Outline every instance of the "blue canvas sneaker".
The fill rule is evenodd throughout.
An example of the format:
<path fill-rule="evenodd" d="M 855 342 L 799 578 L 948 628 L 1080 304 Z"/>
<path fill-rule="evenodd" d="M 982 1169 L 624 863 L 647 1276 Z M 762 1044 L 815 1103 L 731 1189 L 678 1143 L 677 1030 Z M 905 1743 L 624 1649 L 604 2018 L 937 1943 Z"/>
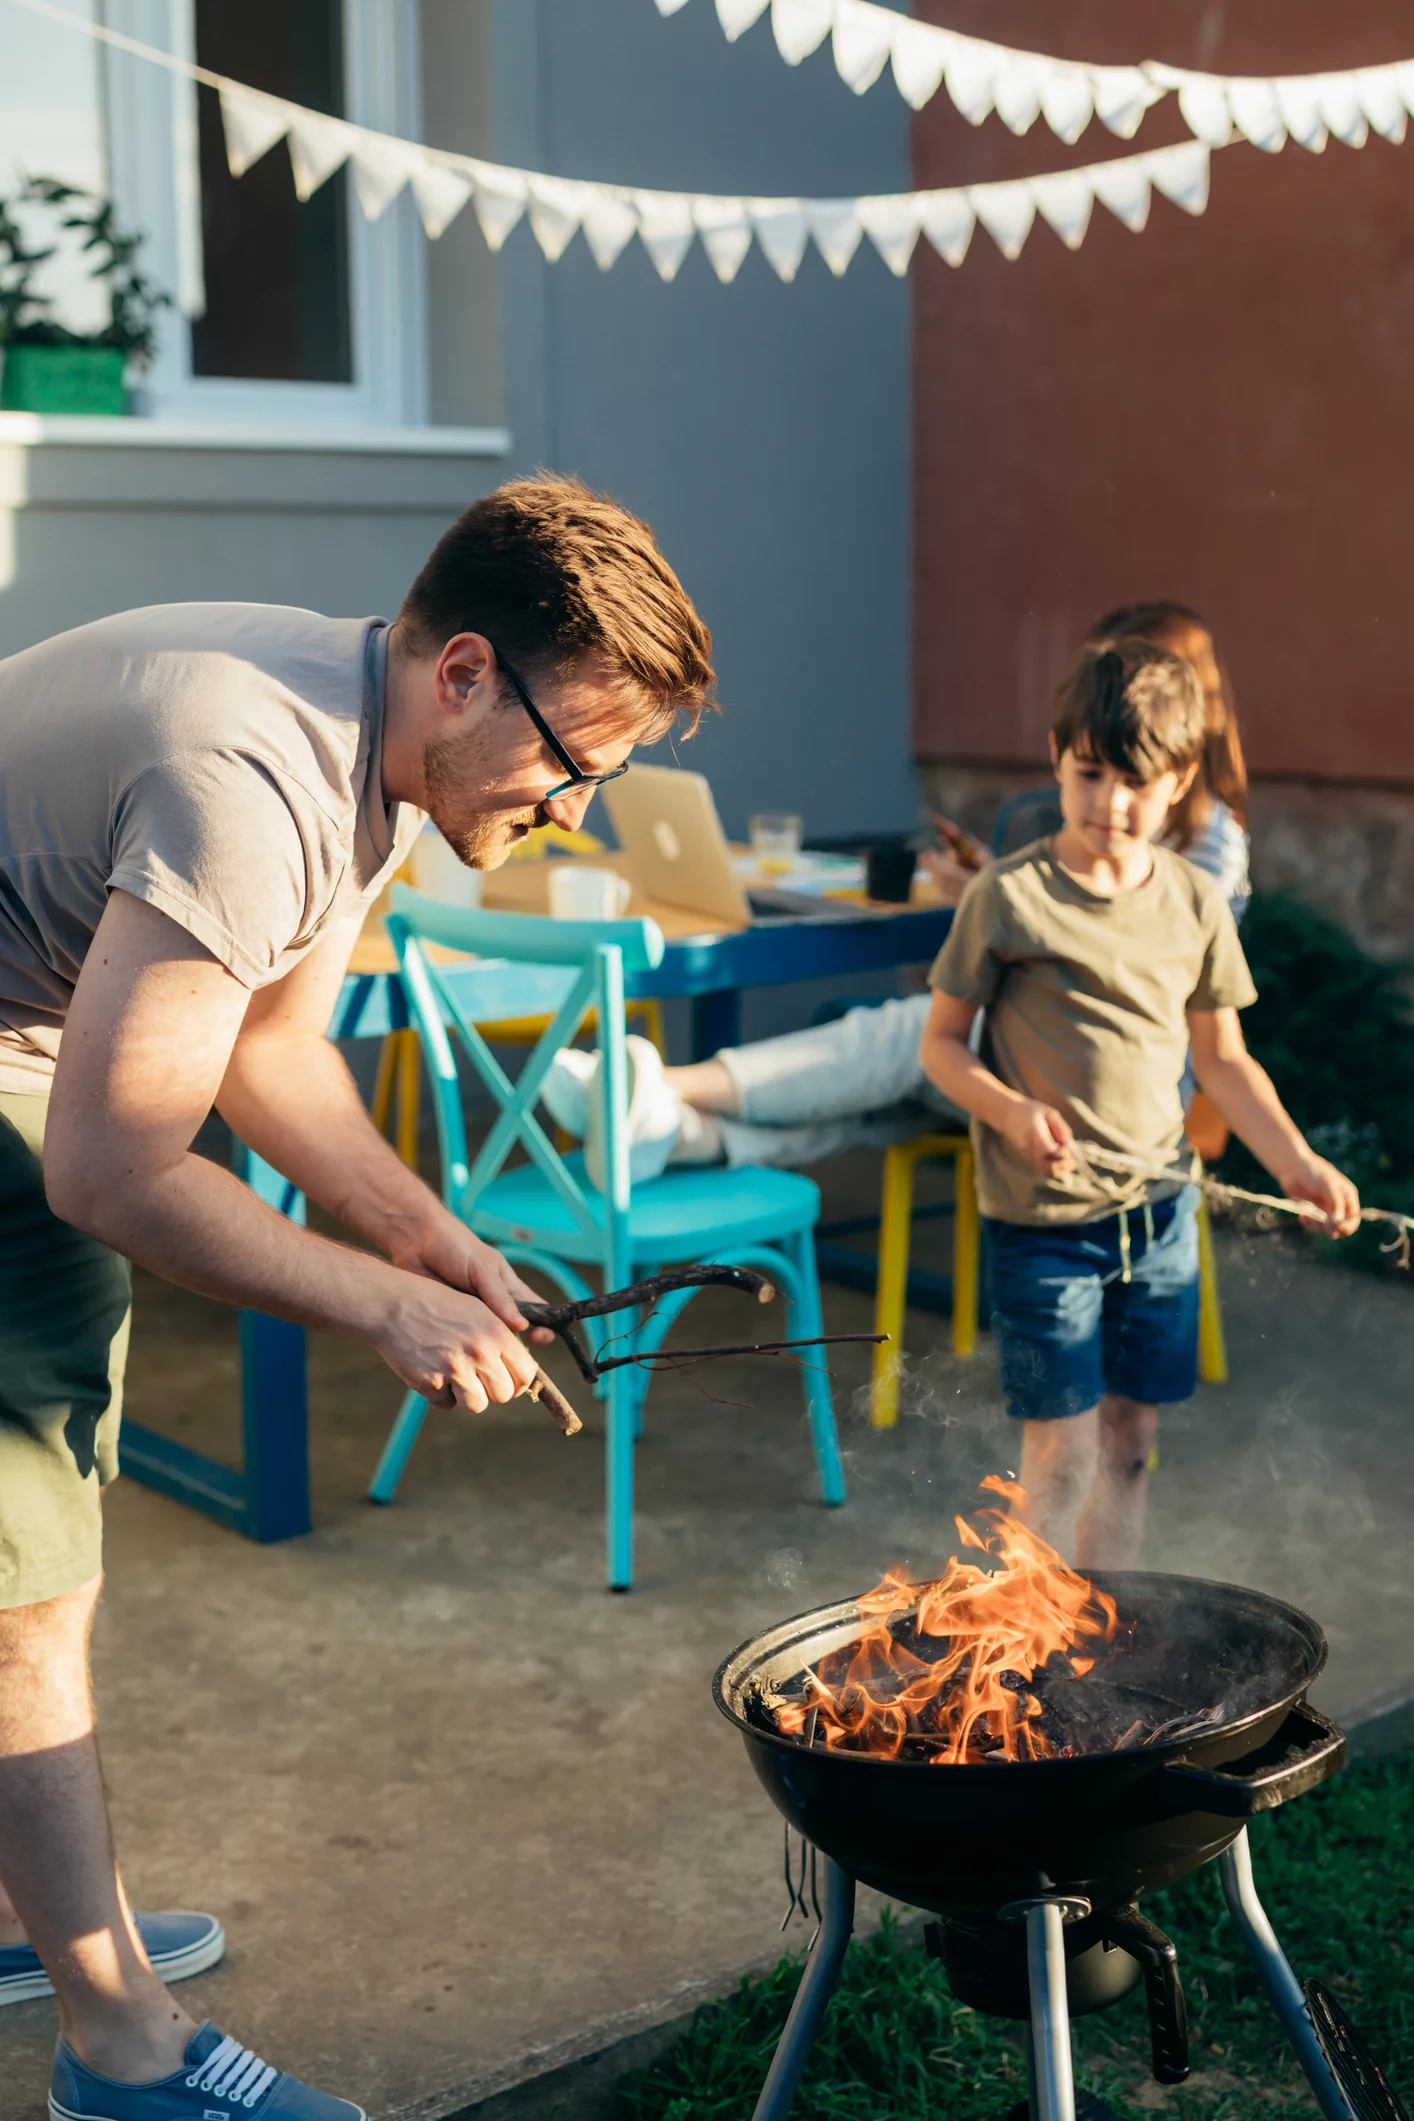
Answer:
<path fill-rule="evenodd" d="M 167 1983 L 193 1977 L 215 1965 L 224 1955 L 226 1942 L 221 1923 L 213 1916 L 196 1912 L 172 1911 L 155 1913 L 135 1913 L 134 1920 L 154 1970 Z M 27 1944 L 0 1947 L 0 2006 L 52 1995 L 53 1987 L 33 1947 Z"/>
<path fill-rule="evenodd" d="M 124 2084 L 89 2070 L 61 2037 L 55 2054 L 48 2105 L 50 2121 L 246 2121 L 253 2115 L 260 2121 L 368 2121 L 363 2110 L 351 2102 L 324 2094 L 278 2070 L 207 2021 L 191 2036 L 182 2068 L 172 2075 L 148 2084 Z"/>

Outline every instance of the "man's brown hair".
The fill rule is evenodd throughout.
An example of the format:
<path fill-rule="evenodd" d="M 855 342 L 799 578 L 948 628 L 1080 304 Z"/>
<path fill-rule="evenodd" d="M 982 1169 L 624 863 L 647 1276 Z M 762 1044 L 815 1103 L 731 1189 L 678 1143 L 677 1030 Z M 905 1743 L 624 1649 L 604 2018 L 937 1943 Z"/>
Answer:
<path fill-rule="evenodd" d="M 1058 755 L 1070 750 L 1116 767 L 1148 783 L 1170 769 L 1181 773 L 1201 757 L 1206 730 L 1202 685 L 1189 661 L 1138 636 L 1124 636 L 1090 643 L 1056 691 L 1053 727 Z"/>
<path fill-rule="evenodd" d="M 506 484 L 471 505 L 442 537 L 405 597 L 397 622 L 413 655 L 434 656 L 459 632 L 481 633 L 523 678 L 564 676 L 583 654 L 600 652 L 620 680 L 644 696 L 650 736 L 664 732 L 678 711 L 697 721 L 714 682 L 710 634 L 644 522 L 573 477 L 543 473 Z"/>

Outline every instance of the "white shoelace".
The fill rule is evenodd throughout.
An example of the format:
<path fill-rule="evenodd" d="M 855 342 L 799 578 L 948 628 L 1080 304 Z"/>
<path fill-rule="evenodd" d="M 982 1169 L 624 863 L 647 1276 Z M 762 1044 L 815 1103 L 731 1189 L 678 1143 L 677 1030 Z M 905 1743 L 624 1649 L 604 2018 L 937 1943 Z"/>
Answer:
<path fill-rule="evenodd" d="M 278 2072 L 252 2051 L 244 2048 L 231 2036 L 224 2036 L 214 2051 L 185 2078 L 187 2086 L 216 2094 L 252 2109 L 277 2076 Z"/>

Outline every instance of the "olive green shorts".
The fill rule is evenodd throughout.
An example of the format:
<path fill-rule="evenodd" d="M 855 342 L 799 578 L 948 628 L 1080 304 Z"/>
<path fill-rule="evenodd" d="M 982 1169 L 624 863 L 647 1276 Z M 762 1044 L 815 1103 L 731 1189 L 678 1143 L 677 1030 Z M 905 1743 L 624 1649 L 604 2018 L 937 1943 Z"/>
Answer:
<path fill-rule="evenodd" d="M 116 1476 L 123 1372 L 129 1333 L 131 1278 L 128 1263 L 105 1246 L 54 1216 L 45 1199 L 41 1158 L 47 1098 L 0 1092 L 0 1609 L 49 1600 L 92 1580 L 101 1570 L 101 1488 Z"/>

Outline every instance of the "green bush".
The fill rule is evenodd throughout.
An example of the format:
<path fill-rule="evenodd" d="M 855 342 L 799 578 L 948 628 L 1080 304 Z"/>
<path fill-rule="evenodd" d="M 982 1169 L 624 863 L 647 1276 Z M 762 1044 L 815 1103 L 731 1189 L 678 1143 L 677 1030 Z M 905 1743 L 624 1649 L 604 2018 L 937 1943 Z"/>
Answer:
<path fill-rule="evenodd" d="M 1409 966 L 1374 959 L 1341 924 L 1286 891 L 1254 894 L 1240 933 L 1260 998 L 1242 1017 L 1248 1047 L 1267 1069 L 1287 1109 L 1317 1150 L 1350 1173 L 1367 1203 L 1414 1213 L 1414 1022 L 1409 1005 Z M 1376 1225 L 1341 1245 L 1315 1239 L 1322 1252 L 1367 1265 L 1388 1265 L 1380 1249 L 1391 1233 Z M 1234 1142 L 1218 1172 L 1235 1184 L 1270 1191 L 1269 1177 L 1242 1146 Z"/>

